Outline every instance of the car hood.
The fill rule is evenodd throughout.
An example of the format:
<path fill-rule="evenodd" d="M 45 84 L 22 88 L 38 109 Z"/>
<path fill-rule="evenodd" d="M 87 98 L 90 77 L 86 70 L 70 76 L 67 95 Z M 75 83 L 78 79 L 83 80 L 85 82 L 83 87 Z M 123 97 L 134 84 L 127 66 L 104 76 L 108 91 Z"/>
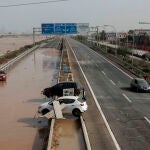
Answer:
<path fill-rule="evenodd" d="M 148 85 L 143 85 L 145 84 L 139 86 L 142 87 L 140 88 L 147 90 L 149 90 L 150 88 L 150 86 Z"/>

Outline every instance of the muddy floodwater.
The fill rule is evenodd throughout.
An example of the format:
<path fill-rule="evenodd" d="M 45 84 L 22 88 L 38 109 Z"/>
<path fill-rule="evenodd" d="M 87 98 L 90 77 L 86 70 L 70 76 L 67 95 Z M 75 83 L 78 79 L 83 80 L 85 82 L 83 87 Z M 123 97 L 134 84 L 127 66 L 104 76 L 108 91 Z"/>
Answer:
<path fill-rule="evenodd" d="M 71 119 L 64 119 L 56 120 L 54 126 L 54 131 L 52 139 L 52 145 L 51 150 L 86 150 L 86 148 L 85 143 L 81 126 L 80 121 L 78 119 L 74 119 L 70 118 Z"/>
<path fill-rule="evenodd" d="M 11 51 L 18 50 L 19 48 L 24 46 L 27 45 L 33 44 L 33 36 L 31 35 L 18 35 L 2 36 L 1 34 L 0 39 L 0 55 L 4 54 L 9 51 Z M 45 39 L 45 36 L 39 35 L 41 36 L 36 36 L 35 38 L 35 42 L 37 42 Z"/>
<path fill-rule="evenodd" d="M 44 98 L 41 94 L 42 89 L 52 85 L 57 82 L 59 64 L 60 62 L 60 51 L 55 49 L 46 48 L 42 48 L 37 50 L 31 54 L 27 56 L 21 61 L 16 64 L 12 69 L 7 72 L 7 82 L 0 82 L 0 150 L 42 150 L 44 146 L 46 137 L 46 133 L 48 133 L 48 127 L 49 121 L 45 118 L 37 118 L 36 114 L 37 108 L 41 103 L 45 102 Z"/>

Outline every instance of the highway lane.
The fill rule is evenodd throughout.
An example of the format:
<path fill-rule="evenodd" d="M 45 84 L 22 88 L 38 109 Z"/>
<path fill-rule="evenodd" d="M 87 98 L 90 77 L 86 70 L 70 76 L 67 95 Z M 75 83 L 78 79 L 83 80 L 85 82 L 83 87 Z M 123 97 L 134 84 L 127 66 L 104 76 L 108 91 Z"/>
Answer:
<path fill-rule="evenodd" d="M 89 48 L 82 44 L 70 39 L 70 43 L 75 53 L 84 72 L 95 94 L 98 101 L 101 106 L 104 113 L 117 140 L 121 148 L 126 150 L 141 149 L 148 149 L 150 146 L 150 125 L 147 119 L 150 119 L 150 94 L 146 93 L 137 93 L 129 91 L 129 85 L 131 78 L 101 56 L 92 51 Z"/>
<path fill-rule="evenodd" d="M 44 118 L 34 118 L 38 106 L 44 101 L 41 92 L 45 87 L 53 85 L 57 82 L 58 73 L 58 69 L 60 61 L 60 51 L 55 49 L 57 47 L 60 40 L 56 39 L 49 42 L 46 48 L 40 48 L 30 54 L 17 63 L 13 68 L 9 70 L 7 74 L 8 78 L 6 83 L 4 82 L 0 82 L 0 149 L 5 150 L 41 150 L 45 145 L 47 141 L 46 136 L 48 136 L 49 124 L 48 119 Z"/>

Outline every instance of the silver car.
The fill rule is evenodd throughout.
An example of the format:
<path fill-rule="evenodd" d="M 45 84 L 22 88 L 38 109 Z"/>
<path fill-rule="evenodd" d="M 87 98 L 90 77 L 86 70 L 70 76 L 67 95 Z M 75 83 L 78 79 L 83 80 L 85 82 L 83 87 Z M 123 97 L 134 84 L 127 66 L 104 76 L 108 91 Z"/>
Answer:
<path fill-rule="evenodd" d="M 145 79 L 141 78 L 134 78 L 133 80 L 132 78 L 130 85 L 131 89 L 136 91 L 139 92 L 150 92 L 150 85 L 149 84 Z"/>

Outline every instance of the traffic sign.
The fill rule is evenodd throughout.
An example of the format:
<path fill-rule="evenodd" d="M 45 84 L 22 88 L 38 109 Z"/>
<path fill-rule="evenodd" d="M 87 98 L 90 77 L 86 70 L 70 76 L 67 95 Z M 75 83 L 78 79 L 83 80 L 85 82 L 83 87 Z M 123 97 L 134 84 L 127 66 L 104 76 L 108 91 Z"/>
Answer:
<path fill-rule="evenodd" d="M 55 34 L 65 34 L 66 32 L 66 24 L 64 23 L 56 23 L 55 26 Z"/>
<path fill-rule="evenodd" d="M 42 30 L 42 34 L 76 34 L 77 32 L 77 24 L 75 23 L 54 23 L 56 24 L 49 23 L 51 24 L 46 23 L 41 25 Z"/>
<path fill-rule="evenodd" d="M 66 34 L 76 34 L 77 32 L 77 24 L 75 23 L 67 23 L 66 26 Z"/>
<path fill-rule="evenodd" d="M 54 24 L 42 24 L 41 26 L 42 30 L 42 34 L 54 34 Z"/>

